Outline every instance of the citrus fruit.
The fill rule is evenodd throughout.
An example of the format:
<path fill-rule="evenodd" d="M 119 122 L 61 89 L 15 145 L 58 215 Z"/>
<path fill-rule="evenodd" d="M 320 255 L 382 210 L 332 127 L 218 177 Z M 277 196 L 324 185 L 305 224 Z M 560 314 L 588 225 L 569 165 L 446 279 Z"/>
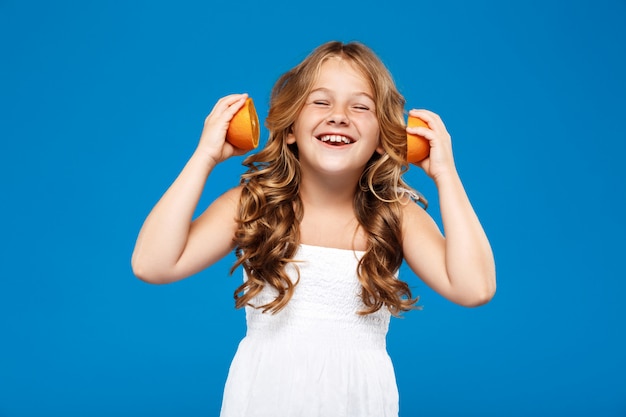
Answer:
<path fill-rule="evenodd" d="M 226 140 L 234 146 L 240 149 L 248 151 L 258 147 L 260 133 L 258 116 L 251 98 L 247 98 L 244 105 L 233 117 L 229 125 L 226 136 Z"/>
<path fill-rule="evenodd" d="M 407 161 L 410 163 L 416 163 L 421 161 L 429 155 L 430 149 L 430 145 L 428 140 L 421 136 L 407 133 Z M 407 122 L 407 127 L 428 127 L 427 123 L 417 117 L 409 116 Z"/>

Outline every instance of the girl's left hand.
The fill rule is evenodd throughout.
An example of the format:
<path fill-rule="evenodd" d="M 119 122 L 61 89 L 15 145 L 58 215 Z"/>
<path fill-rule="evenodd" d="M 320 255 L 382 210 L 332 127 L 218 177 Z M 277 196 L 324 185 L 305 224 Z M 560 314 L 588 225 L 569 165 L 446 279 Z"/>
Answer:
<path fill-rule="evenodd" d="M 415 164 L 424 170 L 429 177 L 436 181 L 442 175 L 456 172 L 452 150 L 451 137 L 441 119 L 436 113 L 422 109 L 413 109 L 408 112 L 410 116 L 417 117 L 427 123 L 429 127 L 416 127 L 406 128 L 407 133 L 415 134 L 426 138 L 430 144 L 430 152 L 428 157 L 421 161 Z"/>

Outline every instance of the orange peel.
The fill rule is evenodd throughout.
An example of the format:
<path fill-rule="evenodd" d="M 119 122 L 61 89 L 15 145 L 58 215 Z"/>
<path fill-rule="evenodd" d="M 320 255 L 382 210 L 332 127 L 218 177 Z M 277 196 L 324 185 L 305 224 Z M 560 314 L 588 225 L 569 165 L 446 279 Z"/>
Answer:
<path fill-rule="evenodd" d="M 230 122 L 226 135 L 226 140 L 234 146 L 240 149 L 248 151 L 258 147 L 260 134 L 258 114 L 257 113 L 252 99 L 248 97 L 241 109 L 239 109 Z"/>
<path fill-rule="evenodd" d="M 407 133 L 407 161 L 410 163 L 418 163 L 428 157 L 430 150 L 430 144 L 428 140 L 422 136 Z M 428 124 L 418 117 L 408 116 L 407 127 L 429 127 Z"/>

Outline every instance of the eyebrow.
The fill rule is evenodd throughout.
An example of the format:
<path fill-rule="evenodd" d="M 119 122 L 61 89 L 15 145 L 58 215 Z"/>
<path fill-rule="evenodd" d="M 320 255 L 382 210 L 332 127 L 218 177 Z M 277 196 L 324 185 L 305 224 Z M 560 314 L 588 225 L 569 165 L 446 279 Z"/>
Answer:
<path fill-rule="evenodd" d="M 365 92 L 357 92 L 351 95 L 358 97 L 359 96 L 363 96 L 368 98 L 373 102 L 375 102 L 374 98 L 369 94 Z M 331 89 L 330 91 L 329 89 L 322 87 L 315 89 L 310 92 L 309 95 L 314 93 L 316 92 L 320 92 L 331 93 Z"/>

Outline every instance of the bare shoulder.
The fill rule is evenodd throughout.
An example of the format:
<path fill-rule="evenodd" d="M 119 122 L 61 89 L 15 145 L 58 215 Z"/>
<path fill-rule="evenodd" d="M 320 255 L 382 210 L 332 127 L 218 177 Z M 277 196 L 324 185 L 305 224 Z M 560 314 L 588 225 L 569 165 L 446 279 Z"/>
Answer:
<path fill-rule="evenodd" d="M 231 204 L 238 205 L 240 200 L 243 187 L 243 185 L 239 185 L 228 190 L 216 199 L 216 202 L 220 200 L 224 200 L 226 202 Z"/>
<path fill-rule="evenodd" d="M 408 196 L 406 196 L 401 199 L 402 215 L 402 227 L 403 235 L 406 235 L 406 232 L 415 232 L 416 228 L 420 229 L 424 227 L 428 228 L 437 227 L 437 226 L 430 214 L 421 206 Z"/>
<path fill-rule="evenodd" d="M 241 187 L 239 186 L 228 190 L 215 199 L 199 217 L 192 222 L 187 247 L 180 261 L 188 261 L 187 269 L 194 272 L 207 267 L 222 258 L 234 248 L 234 238 L 237 227 L 237 216 Z"/>
<path fill-rule="evenodd" d="M 243 186 L 237 186 L 226 191 L 214 200 L 194 223 L 198 222 L 202 223 L 208 220 L 224 222 L 229 223 L 231 219 L 234 223 L 241 196 Z"/>

